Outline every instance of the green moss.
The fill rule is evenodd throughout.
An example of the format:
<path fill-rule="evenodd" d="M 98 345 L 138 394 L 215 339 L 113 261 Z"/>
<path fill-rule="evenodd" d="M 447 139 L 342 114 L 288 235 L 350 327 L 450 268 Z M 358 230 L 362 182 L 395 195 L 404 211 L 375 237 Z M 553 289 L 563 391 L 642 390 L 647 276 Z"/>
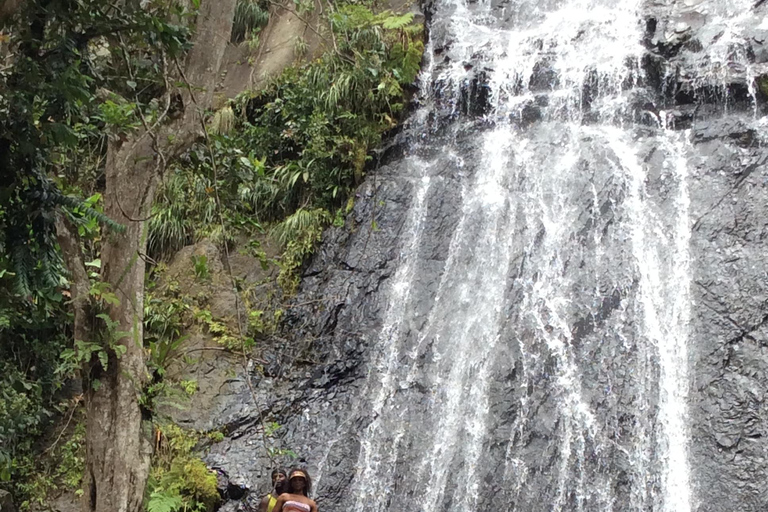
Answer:
<path fill-rule="evenodd" d="M 763 75 L 755 79 L 759 90 L 763 96 L 768 98 L 768 75 Z"/>

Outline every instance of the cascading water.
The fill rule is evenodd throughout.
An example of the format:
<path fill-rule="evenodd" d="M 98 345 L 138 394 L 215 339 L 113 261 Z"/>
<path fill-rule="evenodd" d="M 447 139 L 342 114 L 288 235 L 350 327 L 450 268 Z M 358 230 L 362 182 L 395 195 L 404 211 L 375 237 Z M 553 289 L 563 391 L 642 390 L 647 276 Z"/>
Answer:
<path fill-rule="evenodd" d="M 298 347 L 312 346 L 314 363 L 298 362 L 287 378 L 257 385 L 268 406 L 266 415 L 234 417 L 227 441 L 211 448 L 210 461 L 251 483 L 259 483 L 273 458 L 259 460 L 264 417 L 278 421 L 284 444 L 306 460 L 315 479 L 317 503 L 324 512 L 462 511 L 585 512 L 764 512 L 768 507 L 763 475 L 768 474 L 768 229 L 768 142 L 768 108 L 768 2 L 753 8 L 754 0 L 434 0 L 417 109 L 361 187 L 345 229 L 332 229 L 304 277 L 301 294 L 288 313 L 289 337 Z M 230 410 L 239 411 L 253 399 L 244 391 Z"/>
<path fill-rule="evenodd" d="M 436 51 L 443 62 L 423 73 L 422 106 L 409 129 L 425 131 L 409 157 L 414 191 L 403 231 L 399 266 L 390 286 L 387 310 L 373 356 L 360 413 L 371 418 L 361 437 L 355 476 L 348 493 L 352 510 L 490 510 L 492 506 L 518 510 L 620 510 L 686 512 L 692 510 L 687 431 L 690 218 L 687 182 L 686 134 L 668 130 L 663 114 L 638 110 L 636 96 L 645 83 L 641 66 L 643 33 L 638 1 L 584 0 L 514 2 L 501 9 L 491 3 L 443 0 L 434 9 L 451 13 L 435 22 L 429 52 Z M 419 253 L 432 205 L 445 175 L 457 176 L 461 207 L 432 294 L 417 297 L 411 289 L 425 285 L 419 276 L 429 257 Z M 637 137 L 654 140 L 666 186 L 664 191 L 647 191 L 648 165 L 638 151 Z M 494 406 L 501 395 L 514 402 L 512 418 L 498 418 Z M 447 124 L 435 127 L 429 119 L 437 104 L 452 111 Z M 636 124 L 644 116 L 656 117 L 656 128 Z M 426 301 L 429 307 L 415 308 L 416 301 Z"/>
<path fill-rule="evenodd" d="M 278 422 L 281 444 L 305 460 L 316 484 L 313 494 L 323 512 L 399 512 L 403 510 L 478 512 L 764 512 L 768 507 L 768 288 L 768 115 L 768 2 L 745 0 L 433 0 L 418 106 L 361 186 L 345 227 L 330 229 L 305 274 L 299 296 L 286 313 L 286 337 L 277 354 L 265 343 L 264 361 L 296 356 L 277 380 L 268 370 L 251 372 L 265 410 L 252 414 L 250 391 L 222 388 L 227 439 L 211 447 L 207 460 L 254 490 L 264 482 L 266 467 L 296 462 L 278 453 L 263 454 L 264 420 Z"/>

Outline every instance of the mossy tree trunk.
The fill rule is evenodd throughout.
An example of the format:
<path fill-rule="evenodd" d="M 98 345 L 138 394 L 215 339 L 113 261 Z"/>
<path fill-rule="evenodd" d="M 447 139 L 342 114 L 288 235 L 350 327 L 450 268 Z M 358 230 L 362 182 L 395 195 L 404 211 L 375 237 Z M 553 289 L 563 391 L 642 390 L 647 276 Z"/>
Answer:
<path fill-rule="evenodd" d="M 210 107 L 231 30 L 236 0 L 202 0 L 197 20 L 193 46 L 180 74 L 190 87 L 180 91 L 183 107 L 182 115 L 152 131 L 145 129 L 110 143 L 107 154 L 104 202 L 106 215 L 126 226 L 124 233 L 109 232 L 104 238 L 101 253 L 103 282 L 108 284 L 120 302 L 109 305 L 107 313 L 118 324 L 115 330 L 129 334 L 112 342 L 123 346 L 121 357 L 109 349 L 107 370 L 96 362 L 89 365 L 84 376 L 87 419 L 83 509 L 87 512 L 136 512 L 141 510 L 152 450 L 151 426 L 143 415 L 139 400 L 148 381 L 146 355 L 143 346 L 143 320 L 147 223 L 156 191 L 167 161 L 177 156 L 201 135 L 201 110 Z M 76 235 L 63 218 L 57 223 L 60 245 L 73 282 L 72 291 L 76 340 L 92 341 L 93 325 L 99 325 L 88 296 L 89 285 Z"/>

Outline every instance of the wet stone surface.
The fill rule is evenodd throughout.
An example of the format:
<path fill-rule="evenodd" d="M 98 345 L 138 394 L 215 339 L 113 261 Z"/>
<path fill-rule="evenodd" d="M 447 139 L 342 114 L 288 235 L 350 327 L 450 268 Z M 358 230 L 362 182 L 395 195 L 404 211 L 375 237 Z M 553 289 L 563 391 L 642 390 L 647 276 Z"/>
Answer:
<path fill-rule="evenodd" d="M 464 47 L 452 18 L 457 10 L 439 3 L 429 6 L 433 41 L 432 94 L 421 99 L 409 124 L 392 140 L 358 191 L 345 227 L 329 229 L 305 276 L 278 343 L 265 349 L 266 371 L 251 371 L 259 407 L 243 384 L 223 398 L 217 422 L 226 427 L 226 440 L 212 446 L 207 462 L 226 471 L 230 483 L 263 493 L 273 461 L 286 464 L 288 455 L 269 456 L 264 449 L 264 424 L 274 421 L 281 426 L 268 445 L 292 450 L 314 476 L 317 501 L 324 512 L 351 510 L 598 510 L 686 512 L 761 512 L 768 509 L 768 447 L 766 439 L 768 368 L 768 154 L 764 139 L 764 99 L 753 83 L 766 59 L 765 7 L 751 13 L 751 1 L 732 4 L 705 1 L 647 2 L 636 19 L 639 49 L 632 100 L 610 111 L 605 78 L 590 101 L 558 107 L 556 89 L 568 83 L 549 56 L 530 68 L 529 80 L 505 102 L 531 93 L 518 109 L 500 109 L 494 77 L 505 60 L 501 49 Z M 674 450 L 665 444 L 677 433 L 676 418 L 684 420 L 690 500 L 672 502 Z M 489 27 L 508 26 L 538 18 L 532 2 L 491 2 Z M 688 388 L 669 391 L 679 365 Z M 728 28 L 738 27 L 729 46 L 719 47 Z M 425 491 L 428 480 L 442 485 L 442 492 Z M 681 417 L 669 404 L 682 400 Z M 542 10 L 555 9 L 555 2 L 540 2 Z"/>

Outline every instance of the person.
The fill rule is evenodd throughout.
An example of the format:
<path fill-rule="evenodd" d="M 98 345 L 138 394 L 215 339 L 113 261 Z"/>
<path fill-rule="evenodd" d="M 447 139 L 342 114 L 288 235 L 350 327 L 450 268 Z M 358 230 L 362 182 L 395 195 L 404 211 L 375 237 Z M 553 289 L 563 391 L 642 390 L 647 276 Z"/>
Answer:
<path fill-rule="evenodd" d="M 296 468 L 290 471 L 289 475 L 287 492 L 279 496 L 273 512 L 319 512 L 315 501 L 309 498 L 309 494 L 311 490 L 311 479 L 306 469 Z"/>
<path fill-rule="evenodd" d="M 273 512 L 277 503 L 278 497 L 286 491 L 286 477 L 287 475 L 285 470 L 274 469 L 271 474 L 273 491 L 265 496 L 261 501 L 259 507 L 259 512 Z"/>

